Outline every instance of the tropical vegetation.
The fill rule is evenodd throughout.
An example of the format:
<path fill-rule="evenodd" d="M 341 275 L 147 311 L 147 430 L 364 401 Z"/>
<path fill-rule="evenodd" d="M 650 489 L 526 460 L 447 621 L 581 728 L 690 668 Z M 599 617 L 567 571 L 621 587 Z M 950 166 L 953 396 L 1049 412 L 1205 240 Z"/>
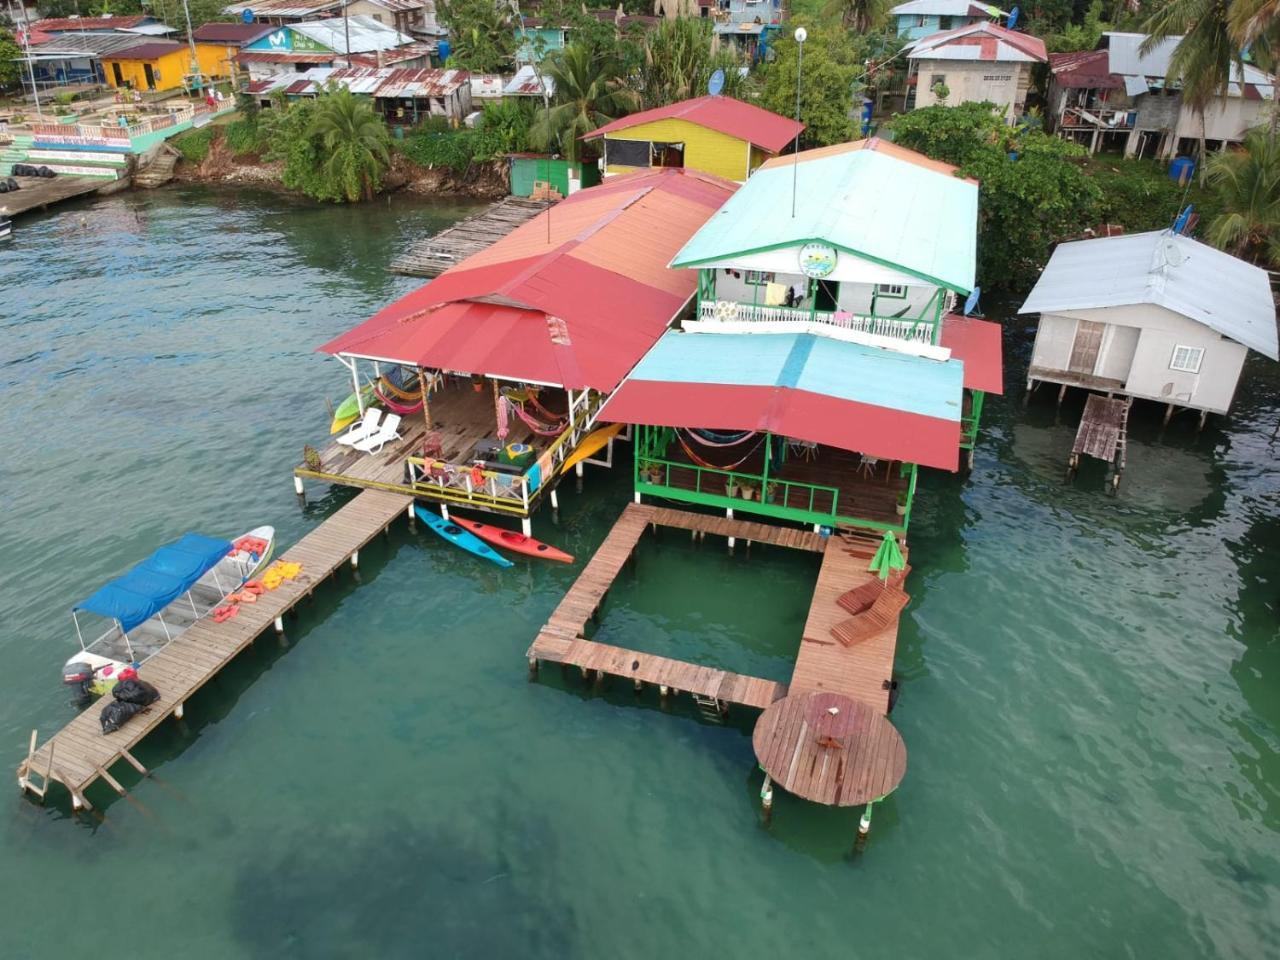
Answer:
<path fill-rule="evenodd" d="M 1280 265 L 1280 140 L 1268 129 L 1254 129 L 1247 134 L 1243 150 L 1217 154 L 1209 161 L 1207 180 L 1222 210 L 1208 222 L 1206 237 L 1213 244 L 1237 256 L 1269 265 Z"/>
<path fill-rule="evenodd" d="M 537 114 L 530 131 L 530 138 L 535 149 L 559 153 L 571 162 L 577 161 L 582 153 L 581 136 L 638 108 L 641 99 L 627 83 L 619 62 L 608 52 L 597 51 L 585 44 L 572 42 L 549 57 L 543 64 L 542 72 L 553 83 L 555 92 L 552 105 Z"/>

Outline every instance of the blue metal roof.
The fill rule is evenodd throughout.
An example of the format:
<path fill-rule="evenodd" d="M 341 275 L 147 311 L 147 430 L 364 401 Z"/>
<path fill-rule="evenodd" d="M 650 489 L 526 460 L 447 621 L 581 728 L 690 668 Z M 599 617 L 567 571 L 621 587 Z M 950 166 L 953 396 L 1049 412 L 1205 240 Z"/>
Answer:
<path fill-rule="evenodd" d="M 797 166 L 790 157 L 779 157 L 762 166 L 682 248 L 671 265 L 687 267 L 815 241 L 824 242 L 846 252 L 967 294 L 975 285 L 978 185 L 938 169 L 925 158 L 907 159 L 912 152 L 871 141 L 799 153 Z M 795 184 L 795 214 L 791 216 L 793 180 Z"/>
<path fill-rule="evenodd" d="M 189 532 L 177 541 L 161 548 L 120 577 L 108 583 L 72 609 L 90 612 L 119 621 L 123 630 L 127 632 L 157 613 L 187 590 L 202 576 L 232 551 L 232 543 Z"/>
<path fill-rule="evenodd" d="M 637 365 L 626 380 L 747 386 L 785 387 L 929 417 L 956 421 L 960 420 L 964 365 L 957 360 L 939 361 L 809 334 L 750 334 L 684 333 L 673 331 L 665 334 Z"/>

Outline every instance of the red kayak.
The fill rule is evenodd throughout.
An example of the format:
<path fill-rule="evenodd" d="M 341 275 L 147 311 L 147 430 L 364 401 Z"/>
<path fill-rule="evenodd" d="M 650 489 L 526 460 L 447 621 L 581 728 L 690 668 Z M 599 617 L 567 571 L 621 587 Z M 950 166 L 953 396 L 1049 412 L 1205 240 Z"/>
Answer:
<path fill-rule="evenodd" d="M 575 562 L 573 556 L 545 543 L 517 532 L 468 519 L 454 516 L 450 520 L 481 539 L 489 543 L 523 555 L 567 563 Z"/>

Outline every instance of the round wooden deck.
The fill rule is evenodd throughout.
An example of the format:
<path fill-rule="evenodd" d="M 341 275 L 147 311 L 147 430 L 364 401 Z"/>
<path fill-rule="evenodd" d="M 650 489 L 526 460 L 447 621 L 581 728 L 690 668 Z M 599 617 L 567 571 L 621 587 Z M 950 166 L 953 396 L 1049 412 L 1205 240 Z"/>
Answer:
<path fill-rule="evenodd" d="M 906 749 L 901 737 L 887 718 L 868 705 L 836 693 L 798 691 L 773 703 L 760 716 L 753 733 L 753 746 L 761 766 L 777 785 L 800 798 L 825 805 L 853 806 L 879 800 L 895 789 L 906 772 Z"/>

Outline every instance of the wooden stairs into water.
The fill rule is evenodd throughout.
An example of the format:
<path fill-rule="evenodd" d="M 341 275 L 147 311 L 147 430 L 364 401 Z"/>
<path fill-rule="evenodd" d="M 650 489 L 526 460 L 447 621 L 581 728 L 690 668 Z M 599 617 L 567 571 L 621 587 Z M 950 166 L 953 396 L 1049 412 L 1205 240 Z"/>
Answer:
<path fill-rule="evenodd" d="M 23 791 L 43 799 L 54 781 L 68 789 L 75 809 L 90 808 L 84 791 L 99 778 L 122 796 L 125 788 L 110 774 L 110 768 L 122 759 L 144 776 L 147 772 L 130 751 L 169 716 L 182 717 L 184 703 L 271 625 L 283 631 L 283 616 L 345 562 L 358 563 L 358 551 L 378 534 L 387 530 L 397 514 L 406 513 L 413 500 L 408 496 L 370 489 L 359 494 L 283 554 L 282 560 L 302 564 L 301 575 L 262 595 L 256 603 L 241 605 L 238 616 L 219 624 L 208 618 L 201 619 L 143 665 L 139 671 L 141 678 L 157 686 L 161 699 L 111 735 L 102 733 L 99 717 L 105 698 L 90 706 L 49 739 L 37 746 L 37 733 L 33 730 L 27 757 L 17 768 L 18 782 Z"/>
<path fill-rule="evenodd" d="M 548 201 L 506 196 L 479 213 L 465 219 L 433 236 L 418 241 L 390 264 L 390 270 L 395 273 L 429 278 L 437 276 L 468 257 L 486 248 L 533 218 L 550 205 Z"/>
<path fill-rule="evenodd" d="M 156 153 L 147 165 L 137 170 L 132 178 L 134 186 L 147 189 L 159 187 L 170 182 L 173 178 L 176 164 L 182 155 L 175 147 L 166 142 L 159 145 Z"/>

